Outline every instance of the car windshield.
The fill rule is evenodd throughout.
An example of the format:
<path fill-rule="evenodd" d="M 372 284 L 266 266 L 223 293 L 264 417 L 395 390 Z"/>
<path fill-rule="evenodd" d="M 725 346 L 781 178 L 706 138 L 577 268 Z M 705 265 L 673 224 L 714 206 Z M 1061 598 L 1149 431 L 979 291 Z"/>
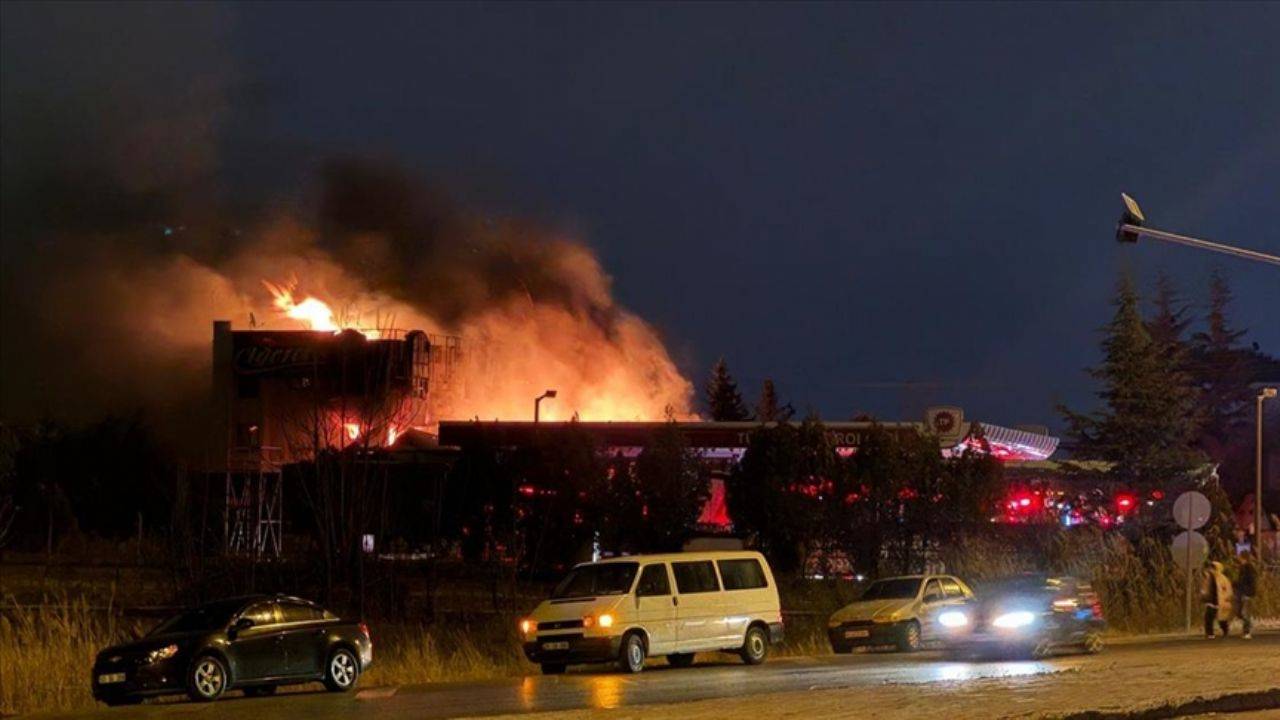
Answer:
<path fill-rule="evenodd" d="M 182 613 L 165 620 L 147 634 L 152 636 L 171 633 L 204 632 L 225 628 L 229 623 L 233 615 L 245 604 L 242 600 L 211 603 Z"/>
<path fill-rule="evenodd" d="M 616 595 L 626 593 L 630 588 L 639 564 L 630 562 L 609 563 L 581 565 L 573 569 L 556 588 L 551 597 L 555 599 L 586 597 L 601 595 Z"/>
<path fill-rule="evenodd" d="M 921 582 L 920 578 L 898 578 L 875 581 L 862 596 L 861 600 L 899 599 L 910 599 L 916 596 Z"/>

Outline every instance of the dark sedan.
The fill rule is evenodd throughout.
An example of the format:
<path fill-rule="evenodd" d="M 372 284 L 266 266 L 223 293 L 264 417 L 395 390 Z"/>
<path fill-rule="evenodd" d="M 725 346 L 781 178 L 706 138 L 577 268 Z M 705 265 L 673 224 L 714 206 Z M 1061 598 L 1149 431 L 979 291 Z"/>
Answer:
<path fill-rule="evenodd" d="M 269 695 L 280 685 L 320 681 L 331 691 L 344 692 L 354 687 L 359 676 L 372 663 L 372 644 L 367 627 L 363 623 L 347 622 L 310 601 L 285 596 L 253 596 L 213 602 L 182 613 L 163 622 L 140 640 L 108 648 L 98 653 L 92 672 L 93 697 L 110 705 L 133 704 L 148 696 L 184 693 L 196 701 L 213 701 L 230 689 L 241 689 L 245 695 Z"/>
<path fill-rule="evenodd" d="M 979 589 L 977 601 L 939 615 L 939 622 L 946 630 L 946 644 L 951 653 L 961 655 L 1043 657 L 1061 650 L 1074 650 L 1093 654 L 1103 649 L 1102 632 L 1105 626 L 1100 599 L 1087 582 L 1064 576 L 1025 575 L 990 584 Z"/>

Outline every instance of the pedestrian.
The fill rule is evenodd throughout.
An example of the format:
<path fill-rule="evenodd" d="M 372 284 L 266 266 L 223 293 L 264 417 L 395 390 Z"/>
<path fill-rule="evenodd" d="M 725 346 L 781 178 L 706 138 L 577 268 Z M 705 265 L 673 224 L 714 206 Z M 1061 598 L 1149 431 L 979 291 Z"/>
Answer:
<path fill-rule="evenodd" d="M 1204 574 L 1201 587 L 1201 597 L 1205 605 L 1204 625 L 1206 638 L 1213 638 L 1215 634 L 1214 628 L 1215 622 L 1221 630 L 1224 638 L 1228 636 L 1231 618 L 1234 607 L 1232 586 L 1230 581 L 1223 572 L 1223 564 L 1215 560 Z"/>
<path fill-rule="evenodd" d="M 1257 592 L 1257 574 L 1256 569 L 1251 561 L 1251 554 L 1247 551 L 1239 554 L 1240 567 L 1235 589 L 1238 600 L 1237 613 L 1241 617 L 1243 628 L 1243 638 L 1247 640 L 1252 639 L 1251 601 Z"/>

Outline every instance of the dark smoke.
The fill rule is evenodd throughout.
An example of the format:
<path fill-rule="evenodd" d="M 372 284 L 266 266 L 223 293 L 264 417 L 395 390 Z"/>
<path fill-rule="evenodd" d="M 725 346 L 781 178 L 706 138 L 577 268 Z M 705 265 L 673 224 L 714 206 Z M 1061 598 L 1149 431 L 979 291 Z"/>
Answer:
<path fill-rule="evenodd" d="M 476 211 L 394 164 L 347 158 L 325 163 L 302 188 L 275 193 L 227 180 L 253 175 L 228 166 L 223 128 L 237 116 L 238 87 L 261 87 L 261 82 L 238 71 L 227 48 L 232 17 L 212 4 L 48 5 L 4 3 L 2 7 L 3 88 L 2 111 L 3 213 L 0 217 L 0 421 L 84 420 L 143 407 L 186 419 L 182 432 L 200 431 L 189 411 L 203 402 L 208 388 L 210 324 L 214 318 L 245 322 L 251 311 L 270 307 L 261 280 L 285 280 L 293 271 L 324 283 L 334 296 L 369 295 L 392 299 L 447 332 L 474 321 L 489 338 L 531 342 L 569 377 L 582 379 L 583 396 L 620 386 L 648 399 L 650 416 L 668 404 L 681 411 L 687 385 L 648 326 L 614 305 L 609 280 L 590 251 L 546 223 Z M 613 345 L 613 357 L 642 380 L 633 382 L 592 363 L 599 342 Z M 545 313 L 550 306 L 587 325 L 552 331 L 564 322 Z M 309 209 L 278 198 L 314 197 Z M 306 178 L 309 168 L 299 166 L 281 174 Z M 523 409 L 526 389 L 511 387 Z M 271 207 L 270 213 L 232 209 Z"/>

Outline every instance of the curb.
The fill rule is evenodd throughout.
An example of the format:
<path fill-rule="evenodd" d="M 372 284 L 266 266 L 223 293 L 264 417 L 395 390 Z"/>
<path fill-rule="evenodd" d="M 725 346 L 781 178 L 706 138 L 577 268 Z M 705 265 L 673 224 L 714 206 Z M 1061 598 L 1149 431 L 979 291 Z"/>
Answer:
<path fill-rule="evenodd" d="M 1109 711 L 1093 710 L 1053 716 L 1057 720 L 1163 720 L 1201 714 L 1248 712 L 1280 708 L 1280 687 L 1265 690 L 1235 693 L 1208 698 L 1200 697 L 1189 700 L 1171 701 L 1162 705 L 1137 709 Z"/>

